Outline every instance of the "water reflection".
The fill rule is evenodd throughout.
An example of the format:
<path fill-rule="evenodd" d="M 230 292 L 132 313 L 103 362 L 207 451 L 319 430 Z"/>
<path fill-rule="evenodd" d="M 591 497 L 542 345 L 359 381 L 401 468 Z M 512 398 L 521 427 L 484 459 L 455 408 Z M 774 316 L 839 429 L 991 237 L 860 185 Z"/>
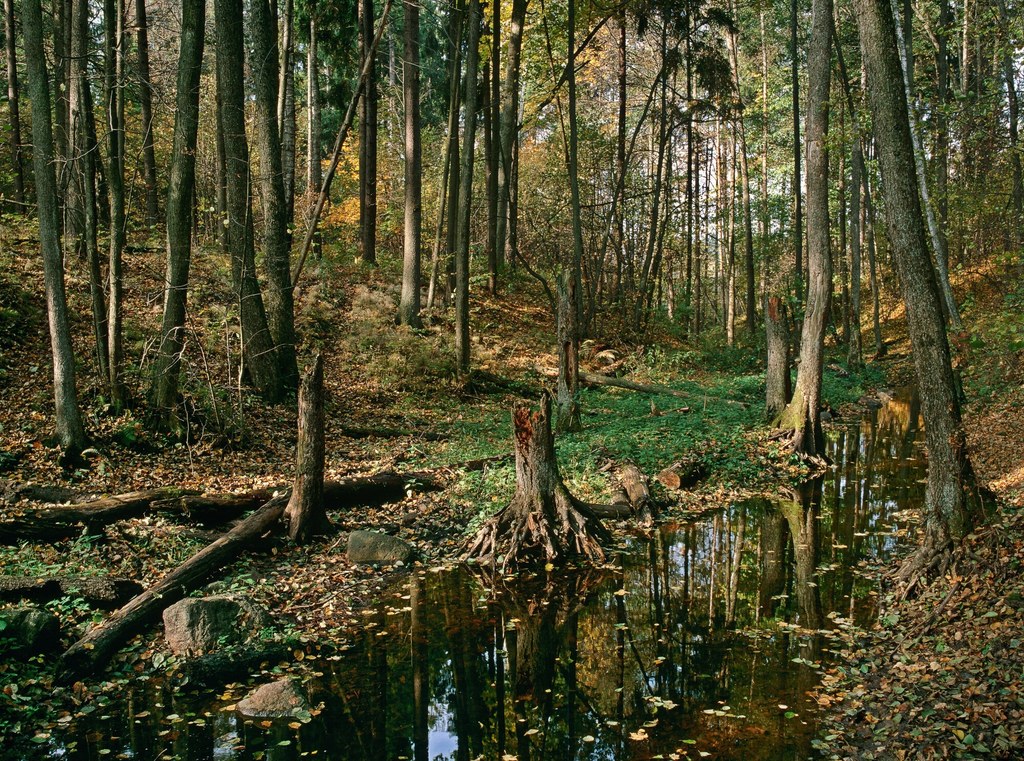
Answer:
<path fill-rule="evenodd" d="M 211 696 L 173 695 L 169 689 L 141 690 L 126 697 L 125 726 L 114 731 L 78 724 L 77 747 L 62 746 L 60 756 L 83 759 L 106 747 L 131 758 L 294 759 L 309 754 L 347 760 L 434 759 L 633 759 L 686 750 L 748 761 L 807 757 L 815 728 L 815 708 L 804 695 L 818 680 L 817 664 L 828 658 L 832 639 L 851 623 L 867 623 L 875 614 L 874 590 L 861 573 L 861 564 L 886 559 L 907 532 L 900 518 L 923 498 L 924 463 L 919 447 L 919 410 L 913 397 L 897 398 L 858 423 L 836 430 L 830 442 L 831 470 L 779 500 L 755 500 L 731 506 L 695 522 L 665 526 L 649 540 L 635 540 L 600 574 L 480 580 L 464 569 L 437 573 L 417 572 L 371 613 L 372 625 L 355 653 L 323 667 L 320 683 L 334 696 L 317 719 L 299 729 L 243 723 Z M 168 720 L 169 713 L 203 722 Z"/>

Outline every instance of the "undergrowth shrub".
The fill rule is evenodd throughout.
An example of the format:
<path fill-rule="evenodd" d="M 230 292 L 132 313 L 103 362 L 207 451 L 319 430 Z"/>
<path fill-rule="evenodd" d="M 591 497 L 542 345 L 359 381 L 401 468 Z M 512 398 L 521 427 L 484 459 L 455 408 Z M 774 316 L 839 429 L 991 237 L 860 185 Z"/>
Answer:
<path fill-rule="evenodd" d="M 414 331 L 406 326 L 396 324 L 397 305 L 392 296 L 385 292 L 360 285 L 355 291 L 349 315 L 349 332 L 343 341 L 367 379 L 375 381 L 383 388 L 400 391 L 426 391 L 436 387 L 439 382 L 448 384 L 455 376 L 455 358 L 451 346 L 439 335 L 423 331 Z"/>

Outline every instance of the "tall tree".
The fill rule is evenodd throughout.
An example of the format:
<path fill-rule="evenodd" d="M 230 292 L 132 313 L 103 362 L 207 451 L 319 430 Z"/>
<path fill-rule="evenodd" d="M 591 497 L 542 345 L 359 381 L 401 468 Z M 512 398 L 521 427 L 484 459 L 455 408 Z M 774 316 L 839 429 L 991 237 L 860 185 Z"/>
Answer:
<path fill-rule="evenodd" d="M 19 88 L 16 51 L 16 28 L 14 8 L 14 0 L 4 0 L 4 19 L 8 104 L 10 124 L 10 141 L 14 180 L 14 201 L 19 204 L 25 204 L 24 173 L 24 161 L 22 153 L 21 125 L 19 99 Z"/>
<path fill-rule="evenodd" d="M 790 19 L 791 84 L 792 90 L 793 140 L 793 162 L 794 170 L 793 187 L 794 205 L 793 240 L 795 259 L 795 274 L 796 294 L 799 301 L 803 299 L 803 225 L 800 120 L 799 91 L 798 26 L 799 0 L 791 0 Z"/>
<path fill-rule="evenodd" d="M 405 195 L 403 275 L 399 319 L 402 324 L 419 328 L 421 264 L 422 194 L 421 185 L 422 163 L 420 112 L 419 41 L 419 11 L 418 0 L 404 0 L 404 49 L 403 71 L 405 123 Z"/>
<path fill-rule="evenodd" d="M 496 258 L 499 270 L 514 252 L 511 244 L 512 234 L 512 208 L 515 191 L 514 152 L 518 140 L 519 124 L 521 57 L 528 0 L 512 0 L 505 66 L 503 103 L 499 119 L 498 204 L 496 214 Z"/>
<path fill-rule="evenodd" d="M 282 32 L 280 41 L 277 104 L 277 118 L 280 134 L 280 159 L 282 170 L 282 183 L 285 203 L 286 235 L 290 246 L 291 238 L 289 230 L 293 221 L 295 188 L 296 134 L 297 129 L 295 108 L 294 63 L 295 42 L 294 37 L 294 0 L 285 0 L 281 25 Z"/>
<path fill-rule="evenodd" d="M 139 101 L 142 120 L 143 150 L 143 176 L 145 188 L 146 222 L 151 225 L 155 224 L 159 217 L 159 205 L 154 140 L 154 127 L 152 97 L 153 88 L 151 78 L 146 0 L 135 0 L 137 57 L 138 73 L 140 82 Z"/>
<path fill-rule="evenodd" d="M 191 255 L 193 202 L 195 183 L 195 160 L 199 119 L 199 101 L 205 29 L 205 0 L 185 0 L 182 5 L 181 29 L 176 90 L 174 135 L 167 199 L 167 258 L 159 353 L 154 366 L 150 397 L 157 429 L 180 433 L 180 424 L 176 415 L 181 359 L 184 343 L 187 296 Z"/>
<path fill-rule="evenodd" d="M 109 378 L 108 365 L 109 354 L 108 345 L 106 302 L 98 241 L 98 223 L 96 189 L 98 151 L 96 141 L 95 118 L 88 66 L 90 47 L 89 23 L 90 19 L 88 0 L 74 0 L 72 14 L 70 120 L 72 131 L 72 158 L 73 172 L 77 180 L 79 201 L 82 214 L 79 246 L 88 263 L 98 373 L 101 378 Z"/>
<path fill-rule="evenodd" d="M 500 71 L 501 49 L 501 17 L 502 3 L 498 0 L 492 0 L 491 37 L 491 46 L 489 68 L 487 111 L 488 120 L 487 133 L 488 139 L 487 162 L 488 233 L 487 246 L 489 277 L 489 291 L 496 295 L 498 287 L 499 268 L 504 255 L 497 250 L 504 242 L 499 243 L 497 236 L 498 230 L 497 219 L 499 204 L 499 165 L 501 161 L 501 75 Z"/>
<path fill-rule="evenodd" d="M 309 37 L 307 49 L 307 193 L 311 195 L 319 193 L 323 180 L 322 166 L 320 94 L 318 50 L 319 40 L 318 23 L 318 11 L 316 0 L 312 0 L 309 5 Z"/>
<path fill-rule="evenodd" d="M 123 257 L 127 222 L 125 202 L 125 117 L 124 94 L 124 58 L 125 44 L 123 0 L 104 0 L 104 94 L 107 135 L 107 184 L 109 204 L 109 244 L 107 313 L 108 347 L 108 389 L 112 406 L 116 411 L 127 405 L 127 395 L 122 376 L 124 359 L 123 340 Z"/>
<path fill-rule="evenodd" d="M 360 196 L 360 254 L 362 261 L 368 264 L 376 264 L 377 186 L 377 154 L 378 98 L 376 62 L 371 60 L 368 78 L 365 84 L 360 113 L 360 152 L 359 156 Z M 373 56 L 372 40 L 374 36 L 374 0 L 359 0 L 360 48 L 361 60 L 365 62 L 367 58 Z"/>
<path fill-rule="evenodd" d="M 276 400 L 282 391 L 276 349 L 268 324 L 262 295 L 256 275 L 248 142 L 245 129 L 244 48 L 242 0 L 215 0 L 217 67 L 217 80 L 226 169 L 226 219 L 227 247 L 232 261 L 232 281 L 241 330 L 242 353 L 246 371 L 253 383 L 268 400 Z"/>
<path fill-rule="evenodd" d="M 43 21 L 40 0 L 22 0 L 23 35 L 28 78 L 28 90 L 32 108 L 33 159 L 39 220 L 40 246 L 43 260 L 44 280 L 53 366 L 56 438 L 60 446 L 70 453 L 80 452 L 86 445 L 86 437 L 79 409 L 75 381 L 75 360 L 71 340 L 66 300 L 62 254 L 60 246 L 59 221 L 56 176 L 53 162 L 54 152 L 49 84 L 43 42 Z"/>
<path fill-rule="evenodd" d="M 922 403 L 928 453 L 928 481 L 925 494 L 924 527 L 921 549 L 904 568 L 904 577 L 912 584 L 924 574 L 936 569 L 943 572 L 950 548 L 970 531 L 978 517 L 966 490 L 971 477 L 957 389 L 953 373 L 935 270 L 930 260 L 917 181 L 908 105 L 898 56 L 897 35 L 889 0 L 855 0 L 854 5 L 867 80 L 867 92 L 879 154 L 887 222 L 900 282 Z"/>
<path fill-rule="evenodd" d="M 474 154 L 477 114 L 477 101 L 480 25 L 481 21 L 479 0 L 469 0 L 467 23 L 467 46 L 465 76 L 464 113 L 464 130 L 458 194 L 455 254 L 456 273 L 455 304 L 455 348 L 458 372 L 461 377 L 469 376 L 470 368 L 469 282 L 471 218 Z"/>
<path fill-rule="evenodd" d="M 825 443 L 821 425 L 820 404 L 823 361 L 823 350 L 832 290 L 832 269 L 830 243 L 828 198 L 829 192 L 828 133 L 831 63 L 832 0 L 812 0 L 812 25 L 808 55 L 808 86 L 806 112 L 808 266 L 809 278 L 806 306 L 800 345 L 800 363 L 793 397 L 781 417 L 781 427 L 794 430 L 792 449 L 802 455 L 819 459 L 825 458 Z"/>
<path fill-rule="evenodd" d="M 263 206 L 263 235 L 264 263 L 267 275 L 266 305 L 270 328 L 280 367 L 280 379 L 286 392 L 298 389 L 298 378 L 287 210 L 281 159 L 281 149 L 277 107 L 278 99 L 277 37 L 271 0 L 252 0 L 250 7 L 250 33 L 251 45 L 250 68 L 254 78 L 256 122 L 256 145 L 260 161 L 259 179 Z"/>

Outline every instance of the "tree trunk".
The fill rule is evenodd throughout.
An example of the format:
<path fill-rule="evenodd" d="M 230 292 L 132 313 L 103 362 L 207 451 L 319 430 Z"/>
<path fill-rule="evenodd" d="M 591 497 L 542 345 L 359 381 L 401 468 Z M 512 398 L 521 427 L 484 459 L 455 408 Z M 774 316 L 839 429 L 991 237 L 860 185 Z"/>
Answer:
<path fill-rule="evenodd" d="M 369 73 L 365 83 L 361 109 L 360 176 L 360 255 L 363 262 L 372 265 L 376 264 L 377 184 L 377 107 L 378 99 L 375 54 L 375 49 L 370 42 L 374 36 L 374 0 L 358 0 L 360 11 L 360 46 L 362 60 L 371 59 Z"/>
<path fill-rule="evenodd" d="M 483 525 L 467 546 L 467 556 L 483 564 L 499 568 L 502 573 L 517 567 L 538 566 L 545 563 L 564 567 L 567 562 L 602 562 L 606 556 L 601 545 L 610 539 L 603 526 L 586 506 L 569 493 L 562 480 L 555 455 L 551 423 L 551 400 L 545 394 L 539 410 L 533 411 L 528 404 L 519 404 L 512 410 L 516 464 L 516 492 L 509 504 Z"/>
<path fill-rule="evenodd" d="M 850 329 L 848 349 L 848 366 L 853 370 L 861 368 L 863 364 L 863 358 L 861 332 L 861 229 L 860 221 L 861 213 L 861 178 L 864 171 L 861 141 L 855 114 L 851 114 L 854 120 L 852 147 L 851 190 L 849 217 L 850 283 L 850 294 L 849 315 Z"/>
<path fill-rule="evenodd" d="M 182 4 L 182 19 L 176 92 L 174 138 L 167 198 L 167 260 L 161 337 L 158 356 L 154 365 L 150 398 L 156 428 L 179 435 L 185 432 L 177 416 L 178 390 L 184 339 L 192 239 L 193 198 L 195 187 L 195 163 L 199 118 L 199 100 L 205 30 L 206 0 L 185 0 Z"/>
<path fill-rule="evenodd" d="M 471 217 L 474 153 L 477 113 L 477 106 L 480 12 L 479 0 L 469 0 L 468 15 L 467 56 L 465 78 L 464 117 L 464 133 L 459 180 L 456 249 L 455 349 L 459 376 L 465 378 L 470 372 L 469 282 Z"/>
<path fill-rule="evenodd" d="M 803 254 L 801 157 L 799 90 L 799 67 L 797 37 L 798 25 L 798 0 L 791 0 L 790 29 L 791 81 L 792 95 L 793 135 L 794 146 L 793 151 L 794 173 L 793 189 L 794 201 L 794 221 L 793 234 L 795 261 L 795 291 L 798 302 L 803 300 Z"/>
<path fill-rule="evenodd" d="M 324 375 L 322 355 L 318 354 L 312 366 L 306 372 L 299 391 L 298 410 L 298 439 L 296 455 L 296 472 L 292 492 L 286 512 L 289 536 L 296 543 L 305 543 L 328 525 L 323 496 L 325 451 L 324 430 Z"/>
<path fill-rule="evenodd" d="M 499 166 L 501 162 L 501 76 L 500 68 L 501 52 L 501 2 L 493 2 L 491 25 L 491 46 L 488 109 L 490 124 L 488 132 L 490 139 L 490 149 L 487 154 L 488 168 L 488 258 L 490 274 L 489 290 L 492 295 L 496 294 L 498 289 L 498 279 L 503 261 L 503 253 L 498 250 L 505 243 L 497 238 L 498 228 L 497 219 L 499 207 Z"/>
<path fill-rule="evenodd" d="M 568 271 L 563 271 L 558 278 L 557 333 L 559 368 L 557 384 L 557 403 L 556 430 L 560 433 L 582 430 L 579 401 L 579 330 L 575 280 Z"/>
<path fill-rule="evenodd" d="M 70 95 L 69 99 L 72 148 L 72 170 L 78 181 L 79 203 L 81 212 L 80 253 L 84 253 L 89 267 L 90 292 L 96 350 L 98 376 L 108 378 L 108 357 L 106 304 L 98 243 L 98 228 L 96 186 L 96 158 L 98 151 L 95 142 L 94 112 L 87 64 L 89 59 L 89 10 L 87 0 L 75 0 L 72 7 L 71 19 L 72 31 L 71 48 Z"/>
<path fill-rule="evenodd" d="M 286 236 L 290 249 L 291 237 L 290 230 L 294 217 L 296 133 L 295 95 L 294 78 L 294 0 L 286 0 L 283 13 L 279 57 L 280 61 L 277 88 L 277 121 L 280 132 L 280 159 L 282 170 L 282 183 L 285 208 Z"/>
<path fill-rule="evenodd" d="M 1013 216 L 1011 220 L 1012 240 L 1014 248 L 1020 249 L 1023 233 L 1021 228 L 1024 223 L 1024 179 L 1019 144 L 1019 105 L 1016 81 L 1016 66 L 1010 40 L 1010 23 L 1005 0 L 997 0 L 1000 34 L 1003 49 L 1002 62 L 1003 73 L 1007 95 L 1009 139 L 1009 150 L 1012 170 L 1011 205 Z"/>
<path fill-rule="evenodd" d="M 518 142 L 519 114 L 520 68 L 523 36 L 528 0 L 512 0 L 504 82 L 504 102 L 499 121 L 500 140 L 498 170 L 498 203 L 496 215 L 496 255 L 499 271 L 514 253 L 511 243 L 512 229 L 512 209 L 514 194 L 514 145 Z"/>
<path fill-rule="evenodd" d="M 124 176 L 125 121 L 124 116 L 124 53 L 125 45 L 123 0 L 104 0 L 104 56 L 105 100 L 108 140 L 108 156 L 107 179 L 110 215 L 109 226 L 108 298 L 107 304 L 108 386 L 112 408 L 119 410 L 127 405 L 127 396 L 122 377 L 124 357 L 123 342 L 123 274 L 122 269 L 126 227 Z"/>
<path fill-rule="evenodd" d="M 966 492 L 971 476 L 957 390 L 952 368 L 935 271 L 930 261 L 917 182 L 915 178 L 914 151 L 906 95 L 900 70 L 895 26 L 888 0 L 855 0 L 855 7 L 867 77 L 867 90 L 879 152 L 887 221 L 900 281 L 922 402 L 928 453 L 928 475 L 924 511 L 924 535 L 921 550 L 905 567 L 905 578 L 912 582 L 938 565 L 941 574 L 950 545 L 961 540 L 971 529 L 979 517 Z"/>
<path fill-rule="evenodd" d="M 312 195 L 319 193 L 323 179 L 322 167 L 320 94 L 318 48 L 318 13 L 316 0 L 309 4 L 309 36 L 306 67 L 307 75 L 307 194 Z"/>
<path fill-rule="evenodd" d="M 790 367 L 790 338 L 785 303 L 780 296 L 770 296 L 767 303 L 765 324 L 767 348 L 766 393 L 766 413 L 769 419 L 774 419 L 783 412 L 789 402 L 792 393 Z"/>
<path fill-rule="evenodd" d="M 59 229 L 59 208 L 53 158 L 54 154 L 49 85 L 42 37 L 43 25 L 40 0 L 23 0 L 23 36 L 27 66 L 29 95 L 32 106 L 33 158 L 39 218 L 39 235 L 44 271 L 44 279 L 53 366 L 56 438 L 60 446 L 70 454 L 76 454 L 85 447 L 86 437 L 80 414 L 75 383 L 75 360 L 72 346 L 66 300 L 64 274 Z"/>
<path fill-rule="evenodd" d="M 142 585 L 133 580 L 103 576 L 64 576 L 43 578 L 7 575 L 0 575 L 0 600 L 15 602 L 23 600 L 45 603 L 67 596 L 84 599 L 93 606 L 103 609 L 109 609 L 122 606 L 134 597 L 144 591 Z"/>
<path fill-rule="evenodd" d="M 26 199 L 24 184 L 24 159 L 22 153 L 21 122 L 20 113 L 19 88 L 16 53 L 16 31 L 14 7 L 14 0 L 4 0 L 4 14 L 8 105 L 10 124 L 10 147 L 13 166 L 14 192 L 13 200 L 19 204 L 24 204 Z"/>
<path fill-rule="evenodd" d="M 646 528 L 653 526 L 656 517 L 657 507 L 649 491 L 646 477 L 635 464 L 627 463 L 618 470 L 617 475 L 618 479 L 626 493 L 633 511 L 641 527 Z"/>
<path fill-rule="evenodd" d="M 298 385 L 296 342 L 286 199 L 282 175 L 280 132 L 277 117 L 277 103 L 278 85 L 276 27 L 270 3 L 276 0 L 252 0 L 250 7 L 250 34 L 252 47 L 249 67 L 255 81 L 256 143 L 259 156 L 261 196 L 263 201 L 264 264 L 267 276 L 266 309 L 272 340 L 276 347 L 280 381 L 284 391 L 294 391 Z"/>
<path fill-rule="evenodd" d="M 909 38 L 905 39 L 898 17 L 894 16 L 893 27 L 896 33 L 897 42 L 902 63 L 900 75 L 904 85 L 913 151 L 914 164 L 927 225 L 932 244 L 937 281 L 943 300 L 944 312 L 954 330 L 959 331 L 964 329 L 958 306 L 952 291 L 948 271 L 948 254 L 945 233 L 939 229 L 935 213 L 931 203 L 924 153 L 917 127 L 917 119 L 913 107 L 913 61 L 911 45 Z M 892 4 L 892 14 L 898 14 L 897 7 Z M 909 33 L 910 28 L 908 15 L 907 20 Z"/>
<path fill-rule="evenodd" d="M 142 120 L 143 148 L 143 177 L 145 188 L 146 221 L 148 225 L 155 225 L 159 220 L 159 204 L 154 143 L 154 125 L 152 103 L 152 85 L 149 56 L 148 27 L 146 7 L 146 0 L 135 0 L 137 53 L 138 57 L 138 74 L 140 82 L 139 102 Z"/>
<path fill-rule="evenodd" d="M 220 95 L 227 177 L 227 218 L 228 246 L 232 263 L 232 280 L 241 329 L 242 352 L 246 370 L 253 383 L 266 399 L 274 402 L 280 397 L 282 386 L 276 348 L 268 326 L 265 308 L 255 268 L 249 152 L 245 128 L 243 68 L 243 13 L 241 0 L 215 0 L 217 45 L 217 85 Z"/>
<path fill-rule="evenodd" d="M 810 48 L 808 54 L 808 89 L 806 127 L 807 155 L 807 216 L 809 283 L 800 350 L 800 363 L 794 395 L 779 421 L 782 428 L 793 430 L 792 448 L 800 455 L 819 460 L 826 459 L 820 412 L 824 341 L 832 291 L 832 269 L 829 232 L 828 187 L 829 174 L 827 145 L 831 75 L 831 55 L 832 0 L 814 0 L 812 7 L 812 27 Z"/>
<path fill-rule="evenodd" d="M 404 0 L 405 28 L 405 47 L 403 65 L 403 78 L 405 109 L 405 187 L 403 268 L 402 287 L 399 315 L 400 322 L 411 327 L 420 327 L 421 294 L 422 170 L 422 160 L 420 110 L 419 6 L 416 0 Z"/>

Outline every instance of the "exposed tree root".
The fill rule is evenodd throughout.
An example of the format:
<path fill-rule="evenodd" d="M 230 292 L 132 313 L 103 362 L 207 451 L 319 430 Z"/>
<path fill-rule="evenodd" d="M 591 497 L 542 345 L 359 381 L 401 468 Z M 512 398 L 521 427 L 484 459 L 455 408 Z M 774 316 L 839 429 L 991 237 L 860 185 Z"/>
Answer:
<path fill-rule="evenodd" d="M 611 538 L 592 509 L 568 492 L 561 478 L 555 456 L 550 420 L 551 400 L 545 395 L 538 412 L 523 403 L 513 409 L 516 464 L 516 492 L 509 504 L 484 524 L 467 546 L 467 557 L 503 571 L 511 568 L 579 561 L 586 563 L 600 563 L 606 558 L 602 545 Z"/>

